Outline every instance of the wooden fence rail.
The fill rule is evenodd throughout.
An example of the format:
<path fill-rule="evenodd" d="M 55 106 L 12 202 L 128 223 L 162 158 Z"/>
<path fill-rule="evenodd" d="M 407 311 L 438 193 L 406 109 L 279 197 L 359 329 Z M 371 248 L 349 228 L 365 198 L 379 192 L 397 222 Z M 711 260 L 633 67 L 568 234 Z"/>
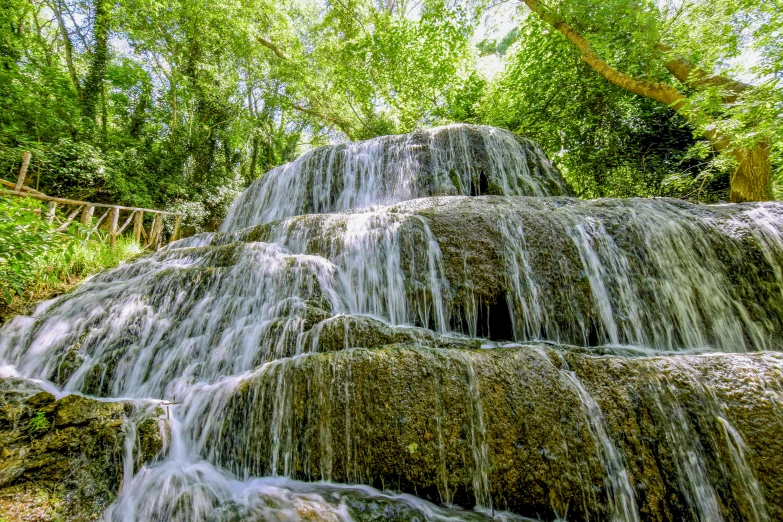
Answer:
<path fill-rule="evenodd" d="M 144 248 L 159 248 L 163 240 L 163 216 L 168 215 L 176 216 L 173 231 L 169 238 L 169 243 L 179 238 L 182 213 L 162 211 L 151 209 L 88 202 L 63 198 L 52 197 L 24 185 L 25 179 L 31 156 L 29 152 L 25 152 L 17 183 L 12 183 L 0 178 L 0 184 L 8 188 L 3 192 L 10 195 L 29 198 L 47 202 L 48 208 L 46 219 L 51 223 L 59 222 L 58 232 L 66 230 L 79 214 L 79 222 L 86 227 L 91 227 L 88 236 L 98 230 L 103 221 L 107 219 L 108 241 L 114 247 L 117 237 L 133 222 L 133 237 L 140 245 L 144 239 Z M 144 213 L 154 214 L 153 221 L 148 234 L 144 227 Z M 58 204 L 68 209 L 65 219 L 61 220 L 55 216 Z M 93 223 L 96 208 L 107 210 Z M 119 225 L 121 212 L 129 212 L 126 219 Z"/>

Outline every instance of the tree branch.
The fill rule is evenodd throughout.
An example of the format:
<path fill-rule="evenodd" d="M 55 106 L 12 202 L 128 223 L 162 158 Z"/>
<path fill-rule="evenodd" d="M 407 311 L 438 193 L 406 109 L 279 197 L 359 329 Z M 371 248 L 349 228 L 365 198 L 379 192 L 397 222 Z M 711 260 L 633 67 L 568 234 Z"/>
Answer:
<path fill-rule="evenodd" d="M 298 111 L 320 119 L 326 122 L 331 123 L 341 129 L 352 142 L 354 139 L 347 123 L 339 118 L 320 113 L 317 111 L 300 106 L 292 103 L 291 108 Z"/>
<path fill-rule="evenodd" d="M 90 47 L 87 42 L 86 39 L 82 33 L 81 27 L 78 24 L 72 12 L 68 7 L 67 3 L 63 2 L 62 7 L 68 15 L 75 29 L 76 34 L 81 41 L 83 45 L 85 50 L 89 52 Z"/>
<path fill-rule="evenodd" d="M 334 125 L 344 132 L 349 139 L 353 141 L 353 137 L 350 128 L 349 124 L 340 118 L 321 113 L 315 110 L 304 107 L 291 102 L 290 107 L 297 111 L 317 118 Z M 256 36 L 256 40 L 262 45 L 273 51 L 276 56 L 283 60 L 288 60 L 285 54 L 273 43 L 259 36 Z"/>
<path fill-rule="evenodd" d="M 65 50 L 66 62 L 70 77 L 77 93 L 79 100 L 83 99 L 82 89 L 73 62 L 73 49 L 69 34 L 64 22 L 62 13 L 57 0 L 53 0 L 50 5 L 55 14 L 63 41 Z"/>
<path fill-rule="evenodd" d="M 522 0 L 526 5 L 543 20 L 559 31 L 582 52 L 582 60 L 592 67 L 595 71 L 611 83 L 628 91 L 654 100 L 672 107 L 676 110 L 684 108 L 687 103 L 687 99 L 685 95 L 670 85 L 663 83 L 637 79 L 623 73 L 612 67 L 598 56 L 587 39 L 580 34 L 572 27 L 548 11 L 539 0 Z"/>
<path fill-rule="evenodd" d="M 727 104 L 735 102 L 740 94 L 753 88 L 752 85 L 720 75 L 712 75 L 707 71 L 696 66 L 683 57 L 672 57 L 665 62 L 666 69 L 678 80 L 682 83 L 696 90 L 712 87 L 724 88 L 723 102 Z M 664 44 L 658 44 L 657 49 L 665 53 L 671 53 L 673 48 Z"/>
<path fill-rule="evenodd" d="M 521 0 L 544 21 L 559 31 L 582 52 L 582 60 L 592 67 L 597 73 L 613 84 L 630 92 L 654 100 L 671 107 L 693 123 L 703 116 L 694 110 L 685 110 L 691 107 L 686 96 L 677 89 L 665 83 L 636 79 L 617 70 L 601 59 L 592 47 L 589 41 L 568 24 L 558 18 L 547 10 L 539 0 Z M 703 133 L 717 151 L 724 151 L 730 148 L 731 144 L 729 137 L 718 132 L 714 125 L 706 127 Z M 696 69 L 683 60 L 671 60 L 666 64 L 678 73 L 673 75 L 679 79 L 679 75 L 685 78 L 685 84 Z M 718 81 L 708 78 L 704 78 L 701 83 L 706 86 L 708 81 Z M 730 82 L 728 78 L 718 77 Z"/>
<path fill-rule="evenodd" d="M 259 36 L 256 36 L 256 40 L 262 45 L 268 48 L 273 51 L 275 55 L 277 55 L 280 59 L 287 60 L 286 55 L 273 43 Z"/>

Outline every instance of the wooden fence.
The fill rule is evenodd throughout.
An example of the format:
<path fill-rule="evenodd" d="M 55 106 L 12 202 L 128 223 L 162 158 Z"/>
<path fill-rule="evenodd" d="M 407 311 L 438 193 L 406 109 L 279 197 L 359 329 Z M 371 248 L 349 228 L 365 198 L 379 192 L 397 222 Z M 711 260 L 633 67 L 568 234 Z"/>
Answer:
<path fill-rule="evenodd" d="M 79 215 L 79 220 L 82 225 L 90 228 L 89 234 L 98 230 L 101 225 L 107 219 L 105 226 L 111 246 L 115 245 L 116 239 L 133 222 L 133 236 L 137 242 L 147 248 L 157 249 L 161 246 L 163 239 L 163 216 L 168 215 L 176 215 L 173 233 L 169 236 L 169 243 L 179 238 L 182 213 L 88 202 L 48 196 L 23 184 L 24 183 L 32 154 L 26 151 L 16 184 L 0 178 L 0 185 L 7 187 L 5 193 L 15 196 L 30 198 L 47 202 L 48 208 L 46 219 L 51 223 L 59 222 L 58 231 L 64 231 Z M 155 215 L 148 233 L 144 226 L 144 213 Z M 64 220 L 59 219 L 56 214 L 58 204 L 66 209 L 66 216 Z M 105 210 L 95 222 L 94 217 L 96 208 Z M 122 213 L 127 213 L 126 219 L 119 225 Z"/>

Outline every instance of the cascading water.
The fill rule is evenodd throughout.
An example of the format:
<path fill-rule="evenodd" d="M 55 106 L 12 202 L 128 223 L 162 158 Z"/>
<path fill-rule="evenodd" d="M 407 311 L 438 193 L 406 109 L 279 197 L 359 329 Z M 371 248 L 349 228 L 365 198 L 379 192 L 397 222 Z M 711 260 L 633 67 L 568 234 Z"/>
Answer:
<path fill-rule="evenodd" d="M 290 163 L 274 169 L 255 182 L 235 201 L 222 226 L 225 231 L 261 224 L 288 217 L 310 213 L 314 214 L 396 203 L 422 197 L 442 195 L 480 195 L 484 194 L 541 196 L 568 195 L 569 188 L 538 146 L 531 142 L 495 128 L 454 125 L 405 135 L 382 137 L 367 141 L 317 149 Z"/>
<path fill-rule="evenodd" d="M 50 381 L 67 393 L 173 401 L 166 424 L 170 439 L 156 462 L 137 471 L 127 468 L 119 497 L 105 514 L 106 520 L 454 520 L 458 519 L 679 520 L 783 520 L 783 490 L 776 478 L 783 466 L 783 248 L 783 205 L 777 203 L 705 206 L 670 200 L 576 200 L 538 146 L 495 128 L 456 126 L 319 149 L 264 175 L 237 199 L 219 233 L 198 235 L 88 280 L 73 292 L 39 308 L 34 316 L 14 318 L 0 333 L 0 362 L 26 377 Z M 127 444 L 124 455 L 133 460 L 134 445 Z"/>

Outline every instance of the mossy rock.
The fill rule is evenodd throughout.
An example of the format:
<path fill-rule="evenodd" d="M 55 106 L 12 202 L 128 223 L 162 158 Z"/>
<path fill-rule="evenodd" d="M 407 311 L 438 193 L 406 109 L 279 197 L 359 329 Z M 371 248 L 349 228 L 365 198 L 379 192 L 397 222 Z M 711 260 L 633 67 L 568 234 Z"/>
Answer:
<path fill-rule="evenodd" d="M 642 521 L 699 519 L 687 458 L 695 459 L 723 517 L 727 521 L 752 520 L 755 509 L 766 510 L 772 519 L 781 519 L 783 485 L 776 470 L 783 469 L 783 427 L 777 419 L 777 395 L 760 393 L 762 388 L 781 389 L 783 354 L 642 357 L 593 356 L 583 348 L 567 349 L 536 345 L 479 350 L 453 350 L 394 345 L 319 354 L 275 363 L 237 387 L 227 406 L 210 458 L 241 475 L 287 474 L 297 479 L 359 483 L 411 493 L 429 500 L 473 507 L 476 503 L 548 520 L 567 511 L 572 520 L 611 519 L 605 443 L 614 447 L 629 476 L 629 484 Z M 596 401 L 608 440 L 596 438 L 584 392 Z M 744 440 L 744 461 L 734 450 Z M 724 434 L 734 432 L 739 439 L 731 440 Z"/>
<path fill-rule="evenodd" d="M 160 429 L 152 429 L 158 425 L 154 410 L 143 412 L 131 403 L 116 401 L 99 401 L 77 395 L 68 395 L 58 400 L 51 394 L 41 390 L 33 382 L 17 379 L 0 379 L 0 513 L 9 520 L 54 520 L 77 521 L 97 519 L 118 494 L 123 474 L 123 449 L 125 433 L 124 425 L 130 422 L 137 423 L 137 461 L 143 464 L 155 458 L 163 447 Z"/>
<path fill-rule="evenodd" d="M 289 462 L 289 473 L 296 478 L 361 483 L 408 492 L 436 502 L 452 502 L 472 507 L 476 500 L 475 482 L 487 473 L 478 498 L 499 508 L 546 516 L 569 505 L 570 514 L 601 513 L 602 472 L 576 397 L 568 389 L 548 359 L 518 350 L 473 351 L 414 348 L 397 345 L 373 350 L 357 349 L 308 357 L 275 366 L 260 378 L 240 387 L 228 405 L 214 457 L 225 466 L 257 475 L 271 475 L 270 459 L 273 449 L 275 415 L 283 415 L 282 423 L 288 431 L 278 462 Z M 270 403 L 282 394 L 289 399 L 280 411 Z M 583 499 L 585 490 L 593 497 L 589 504 L 573 505 L 576 499 Z M 486 448 L 488 462 L 476 453 L 474 443 Z M 276 383 L 285 383 L 286 390 L 278 389 Z"/>
<path fill-rule="evenodd" d="M 440 335 L 428 329 L 405 326 L 392 326 L 368 316 L 350 315 L 339 315 L 327 319 L 316 325 L 309 334 L 306 343 L 315 344 L 315 351 L 326 352 L 355 348 L 377 348 L 394 344 L 405 344 L 424 347 L 456 349 L 479 349 L 481 344 L 479 340 L 465 337 Z"/>

